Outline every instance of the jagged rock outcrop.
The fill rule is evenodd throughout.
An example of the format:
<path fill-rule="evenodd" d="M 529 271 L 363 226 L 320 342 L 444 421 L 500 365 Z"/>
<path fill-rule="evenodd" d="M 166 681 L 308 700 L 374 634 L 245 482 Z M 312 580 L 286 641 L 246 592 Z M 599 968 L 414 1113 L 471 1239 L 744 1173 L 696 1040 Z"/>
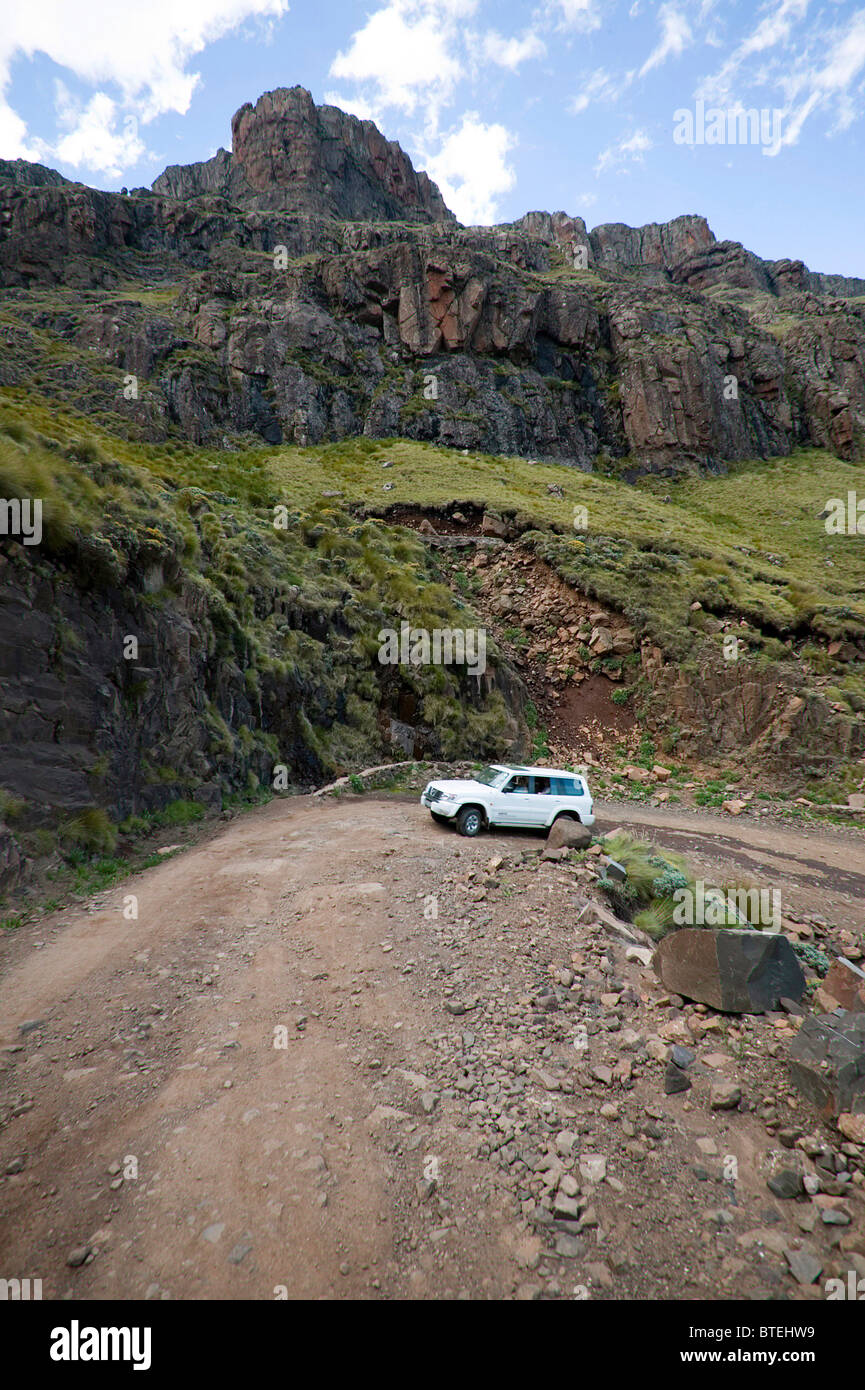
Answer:
<path fill-rule="evenodd" d="M 70 181 L 57 171 L 42 165 L 21 159 L 9 160 L 0 158 L 0 182 L 32 187 L 52 186 L 59 187 L 68 185 Z"/>
<path fill-rule="evenodd" d="M 637 267 L 656 268 L 671 271 L 684 260 L 711 245 L 714 238 L 705 219 L 699 216 L 685 215 L 665 224 L 649 224 L 635 229 L 622 224 L 606 224 L 592 230 L 589 239 L 596 265 L 614 269 Z"/>
<path fill-rule="evenodd" d="M 703 671 L 698 682 L 678 662 L 666 661 L 660 648 L 649 642 L 643 645 L 641 660 L 643 674 L 655 694 L 659 720 L 673 722 L 679 731 L 679 749 L 685 756 L 724 757 L 748 746 L 756 763 L 779 769 L 792 766 L 807 766 L 814 775 L 822 775 L 835 759 L 856 759 L 865 754 L 865 723 L 844 716 L 819 691 L 803 691 L 797 671 L 778 666 L 762 671 L 755 667 L 740 668 L 738 664 L 719 662 Z M 852 649 L 851 659 L 865 659 L 865 649 Z"/>
<path fill-rule="evenodd" d="M 316 106 L 309 92 L 298 86 L 264 93 L 255 104 L 244 104 L 232 118 L 232 153 L 220 149 L 212 160 L 187 166 L 170 166 L 153 183 L 153 192 L 183 199 L 213 194 L 245 208 L 273 211 L 305 212 L 345 220 L 454 221 L 437 187 L 424 172 L 416 172 L 410 160 L 396 142 L 388 141 L 371 121 L 361 120 L 329 105 Z"/>
<path fill-rule="evenodd" d="M 553 213 L 532 211 L 508 227 L 559 248 L 569 261 L 580 248 L 586 248 L 588 268 L 606 268 L 612 271 L 635 269 L 641 271 L 641 283 L 676 283 L 700 290 L 719 284 L 745 290 L 753 289 L 774 295 L 810 293 L 818 295 L 857 297 L 865 294 L 865 279 L 811 272 L 800 259 L 762 260 L 736 241 L 717 241 L 704 217 L 687 213 L 667 223 L 631 227 L 625 224 L 603 224 L 588 232 L 584 220 L 561 211 Z"/>
<path fill-rule="evenodd" d="M 762 261 L 737 242 L 717 242 L 704 218 L 695 215 L 635 228 L 613 223 L 588 231 L 582 217 L 534 211 L 508 226 L 464 229 L 453 221 L 434 186 L 372 124 L 316 104 L 301 87 L 268 93 L 233 118 L 234 149 L 200 165 L 171 168 L 135 197 L 97 192 L 17 161 L 0 164 L 0 282 L 8 289 L 0 382 L 18 386 L 38 374 L 46 392 L 80 410 L 106 412 L 143 436 L 216 444 L 252 434 L 270 443 L 310 444 L 356 434 L 405 436 L 462 448 L 546 458 L 586 469 L 618 467 L 626 474 L 722 468 L 726 460 L 783 455 L 798 445 L 826 447 L 849 459 L 865 456 L 865 306 L 856 299 L 865 282 L 810 273 L 799 260 Z M 58 290 L 33 309 L 26 293 L 34 285 Z M 123 381 L 131 372 L 140 388 L 132 400 L 123 396 Z M 47 350 L 52 337 L 64 343 L 59 355 Z"/>

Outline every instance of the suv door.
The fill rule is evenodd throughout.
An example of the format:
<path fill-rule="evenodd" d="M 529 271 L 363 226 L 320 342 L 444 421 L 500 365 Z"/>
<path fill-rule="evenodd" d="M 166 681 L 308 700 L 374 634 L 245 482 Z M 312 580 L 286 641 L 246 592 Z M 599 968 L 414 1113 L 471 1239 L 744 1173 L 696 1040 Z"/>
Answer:
<path fill-rule="evenodd" d="M 549 776 L 532 776 L 531 781 L 531 799 L 528 809 L 528 813 L 531 817 L 529 824 L 536 826 L 545 826 L 552 817 L 557 805 L 557 799 L 554 795 L 554 786 Z"/>
<path fill-rule="evenodd" d="M 530 786 L 531 779 L 526 774 L 514 774 L 497 795 L 493 815 L 494 820 L 500 824 L 516 826 L 533 824 L 530 817 L 534 800 Z"/>

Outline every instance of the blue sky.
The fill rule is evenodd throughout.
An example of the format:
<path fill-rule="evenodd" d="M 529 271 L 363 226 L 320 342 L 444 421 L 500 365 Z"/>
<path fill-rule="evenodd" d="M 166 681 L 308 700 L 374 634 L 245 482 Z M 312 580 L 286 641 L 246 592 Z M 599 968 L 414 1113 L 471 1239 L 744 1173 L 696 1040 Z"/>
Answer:
<path fill-rule="evenodd" d="M 507 221 L 536 208 L 580 214 L 589 226 L 616 220 L 637 225 L 689 212 L 704 214 L 717 237 L 738 240 L 765 258 L 800 257 L 813 269 L 865 276 L 865 7 L 833 0 L 529 0 L 315 0 L 89 0 L 83 7 L 64 0 L 5 0 L 0 52 L 0 156 L 37 159 L 98 188 L 149 185 L 166 164 L 207 158 L 221 145 L 230 148 L 230 119 L 237 106 L 276 86 L 305 85 L 315 97 L 372 119 L 438 181 L 450 206 L 465 222 Z"/>

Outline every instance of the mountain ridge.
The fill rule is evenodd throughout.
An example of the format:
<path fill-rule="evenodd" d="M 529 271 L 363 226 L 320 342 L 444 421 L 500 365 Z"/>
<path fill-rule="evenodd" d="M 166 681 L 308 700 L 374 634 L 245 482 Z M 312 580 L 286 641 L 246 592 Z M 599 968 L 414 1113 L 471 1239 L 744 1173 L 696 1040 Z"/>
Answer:
<path fill-rule="evenodd" d="M 405 437 L 491 453 L 540 457 L 590 470 L 612 468 L 630 479 L 645 473 L 723 469 L 730 460 L 785 455 L 797 446 L 833 449 L 841 458 L 865 458 L 865 279 L 812 272 L 798 259 L 763 260 L 736 241 L 718 241 L 704 217 L 690 212 L 665 223 L 587 225 L 580 216 L 532 211 L 512 223 L 464 228 L 445 207 L 439 191 L 372 123 L 314 103 L 305 88 L 279 88 L 240 108 L 233 118 L 234 149 L 201 164 L 168 167 L 150 189 L 100 193 L 41 166 L 0 161 L 0 280 L 10 304 L 0 382 L 13 386 L 41 367 L 48 391 L 71 408 L 107 413 L 142 438 L 221 442 L 314 443 L 356 435 Z M 138 395 L 124 398 L 120 382 L 134 376 Z M 35 315 L 30 310 L 36 288 L 45 300 Z"/>
<path fill-rule="evenodd" d="M 308 90 L 298 86 L 265 92 L 254 105 L 247 101 L 232 117 L 232 152 L 220 149 L 212 160 L 194 164 L 169 166 L 154 182 L 152 192 L 183 198 L 207 194 L 223 196 L 243 207 L 260 210 L 309 212 L 351 220 L 394 220 L 411 212 L 420 221 L 456 221 L 428 174 L 417 171 L 397 142 L 387 140 L 372 121 L 360 119 L 331 105 L 316 106 Z"/>

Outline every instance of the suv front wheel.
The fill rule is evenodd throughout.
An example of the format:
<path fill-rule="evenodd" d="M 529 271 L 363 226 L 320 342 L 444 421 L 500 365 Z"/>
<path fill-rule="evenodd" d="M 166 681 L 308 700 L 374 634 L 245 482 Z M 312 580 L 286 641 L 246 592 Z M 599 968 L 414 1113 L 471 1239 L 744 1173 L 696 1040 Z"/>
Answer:
<path fill-rule="evenodd" d="M 465 807 L 459 813 L 457 820 L 457 827 L 460 834 L 469 837 L 477 836 L 482 828 L 483 820 L 480 810 L 476 807 Z"/>

